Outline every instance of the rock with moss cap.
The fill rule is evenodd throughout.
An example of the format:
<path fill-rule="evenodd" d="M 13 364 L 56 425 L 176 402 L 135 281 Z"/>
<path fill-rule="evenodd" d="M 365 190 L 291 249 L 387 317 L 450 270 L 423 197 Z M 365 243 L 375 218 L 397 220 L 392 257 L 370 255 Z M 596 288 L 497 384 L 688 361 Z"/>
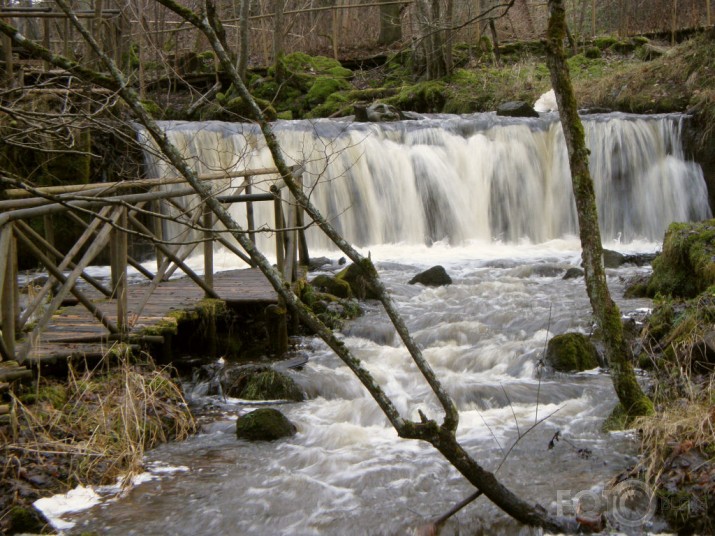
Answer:
<path fill-rule="evenodd" d="M 305 399 L 305 395 L 291 377 L 270 367 L 251 365 L 246 365 L 235 367 L 230 367 L 223 371 L 221 381 L 223 391 L 227 396 L 251 400 L 280 400 L 301 401 Z"/>
<path fill-rule="evenodd" d="M 336 279 L 344 281 L 348 283 L 354 296 L 360 299 L 380 299 L 377 290 L 359 266 L 353 263 L 340 272 L 335 277 Z"/>
<path fill-rule="evenodd" d="M 549 341 L 545 357 L 546 364 L 555 370 L 561 372 L 575 372 L 587 370 L 595 368 L 599 366 L 599 355 L 596 348 L 589 338 L 582 334 L 578 333 L 565 333 L 554 337 Z"/>
<path fill-rule="evenodd" d="M 289 420 L 279 411 L 273 408 L 260 408 L 238 418 L 236 424 L 236 435 L 238 439 L 245 439 L 251 441 L 271 441 L 286 437 L 293 436 L 297 431 L 295 425 Z"/>
<path fill-rule="evenodd" d="M 715 219 L 694 223 L 674 223 L 670 225 L 665 235 L 662 252 L 653 262 L 653 273 L 646 289 L 646 295 L 653 297 L 657 295 L 691 298 L 715 284 Z"/>

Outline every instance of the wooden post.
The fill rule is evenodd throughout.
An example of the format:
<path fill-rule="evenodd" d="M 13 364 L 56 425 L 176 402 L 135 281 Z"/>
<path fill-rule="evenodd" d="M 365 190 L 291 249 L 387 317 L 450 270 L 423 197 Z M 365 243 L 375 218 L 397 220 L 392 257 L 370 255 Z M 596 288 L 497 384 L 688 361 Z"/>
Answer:
<path fill-rule="evenodd" d="M 121 333 L 128 331 L 127 302 L 127 234 L 123 229 L 127 229 L 127 214 L 126 207 L 121 207 L 121 212 L 116 223 L 119 228 L 113 228 L 110 246 L 112 287 L 117 304 L 117 327 Z"/>
<path fill-rule="evenodd" d="M 298 244 L 299 264 L 302 266 L 308 266 L 310 261 L 308 248 L 304 228 L 304 210 L 302 206 L 296 204 L 296 221 L 295 225 L 298 230 Z M 296 175 L 296 181 L 302 192 L 304 188 L 302 173 Z"/>
<path fill-rule="evenodd" d="M 164 240 L 164 229 L 163 227 L 164 221 L 162 217 L 157 217 L 151 219 L 153 233 L 159 241 Z M 163 255 L 159 248 L 155 248 L 155 253 L 157 268 L 157 272 L 162 264 L 164 259 Z M 155 201 L 153 210 L 158 214 L 163 214 L 163 200 L 160 199 Z"/>
<path fill-rule="evenodd" d="M 246 205 L 247 227 L 251 240 L 255 243 L 255 224 L 253 202 L 247 200 Z M 252 192 L 252 177 L 248 175 L 245 179 L 246 186 L 245 187 L 245 193 L 249 196 Z"/>
<path fill-rule="evenodd" d="M 0 319 L 2 323 L 2 338 L 8 354 L 14 357 L 15 351 L 15 331 L 16 327 L 15 316 L 15 311 L 16 307 L 14 302 L 16 294 L 15 290 L 17 286 L 15 274 L 16 269 L 14 239 L 12 231 L 12 225 L 4 226 L 0 235 L 0 290 L 2 294 L 0 298 Z"/>
<path fill-rule="evenodd" d="M 51 250 L 55 247 L 55 240 L 54 229 L 52 219 L 52 215 L 48 214 L 43 216 L 44 238 L 48 245 L 47 250 L 47 256 L 51 259 L 56 261 L 59 259 L 55 257 L 54 251 Z M 45 67 L 48 69 L 50 67 Z"/>
<path fill-rule="evenodd" d="M 210 208 L 205 204 L 203 208 L 203 224 L 204 230 L 203 234 L 204 240 L 204 280 L 207 287 L 213 290 L 214 286 L 214 251 L 213 233 L 214 215 Z"/>
<path fill-rule="evenodd" d="M 275 197 L 274 204 L 274 222 L 276 242 L 276 262 L 279 272 L 283 273 L 283 271 L 285 260 L 285 249 L 283 230 L 283 224 L 282 201 L 280 192 L 279 190 L 274 193 Z"/>

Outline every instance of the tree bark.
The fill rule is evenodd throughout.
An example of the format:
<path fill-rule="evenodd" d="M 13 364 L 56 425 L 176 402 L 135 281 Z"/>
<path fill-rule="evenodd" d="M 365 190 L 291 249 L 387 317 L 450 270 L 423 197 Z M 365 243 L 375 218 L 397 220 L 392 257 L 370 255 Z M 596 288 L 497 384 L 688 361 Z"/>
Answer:
<path fill-rule="evenodd" d="M 249 24 L 250 6 L 251 0 L 240 0 L 239 33 L 239 44 L 237 70 L 239 74 L 244 82 L 247 80 L 247 71 L 249 52 Z"/>
<path fill-rule="evenodd" d="M 607 283 L 602 257 L 603 253 L 593 184 L 588 163 L 588 154 L 583 127 L 577 112 L 577 105 L 563 47 L 563 41 L 566 35 L 566 24 L 563 0 L 549 0 L 549 19 L 546 42 L 547 62 L 556 96 L 569 158 L 574 193 L 577 209 L 583 261 L 587 291 L 596 321 L 602 332 L 611 369 L 612 380 L 619 400 L 627 415 L 631 417 L 650 414 L 653 410 L 652 403 L 643 393 L 636 379 L 632 363 L 632 352 L 624 337 L 619 309 L 611 298 Z"/>
<path fill-rule="evenodd" d="M 282 83 L 286 79 L 285 66 L 283 62 L 284 50 L 284 20 L 285 0 L 275 0 L 275 9 L 273 35 L 273 58 L 275 69 L 275 79 L 278 83 Z"/>

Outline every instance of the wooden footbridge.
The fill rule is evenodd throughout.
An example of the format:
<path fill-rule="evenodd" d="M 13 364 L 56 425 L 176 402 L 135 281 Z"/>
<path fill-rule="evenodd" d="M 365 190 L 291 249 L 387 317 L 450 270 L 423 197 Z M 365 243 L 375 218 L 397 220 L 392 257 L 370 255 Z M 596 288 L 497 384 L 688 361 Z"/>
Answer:
<path fill-rule="evenodd" d="M 181 178 L 169 179 L 146 179 L 113 183 L 42 188 L 6 190 L 6 199 L 0 202 L 0 284 L 1 361 L 37 366 L 74 357 L 102 355 L 114 341 L 136 344 L 162 342 L 155 327 L 176 321 L 172 312 L 196 308 L 205 297 L 222 300 L 229 305 L 277 303 L 278 296 L 260 271 L 252 267 L 214 273 L 213 260 L 214 248 L 222 247 L 251 267 L 251 259 L 226 233 L 214 228 L 213 216 Z M 275 251 L 278 267 L 289 282 L 295 277 L 299 260 L 307 264 L 307 250 L 302 232 L 302 214 L 274 179 L 276 170 L 263 169 L 233 173 L 221 173 L 200 177 L 213 185 L 214 194 L 224 203 L 246 203 L 246 231 L 252 235 L 266 230 L 254 226 L 253 203 L 272 202 L 275 220 L 269 232 L 275 237 Z M 55 247 L 51 217 L 58 213 L 82 223 L 84 231 L 69 252 L 62 253 Z M 156 258 L 156 268 L 151 270 L 128 254 L 130 241 L 137 237 L 152 244 Z M 18 249 L 33 256 L 46 271 L 47 277 L 34 278 L 18 272 Z M 90 275 L 88 268 L 99 256 L 108 259 L 112 274 L 103 281 Z M 184 262 L 198 248 L 203 250 L 204 273 L 200 276 Z M 129 266 L 137 272 L 140 281 L 128 283 Z M 272 185 L 261 192 L 254 192 L 260 178 L 260 185 Z M 44 222 L 44 234 L 35 230 L 38 222 Z M 172 225 L 172 236 L 167 236 L 167 221 Z"/>

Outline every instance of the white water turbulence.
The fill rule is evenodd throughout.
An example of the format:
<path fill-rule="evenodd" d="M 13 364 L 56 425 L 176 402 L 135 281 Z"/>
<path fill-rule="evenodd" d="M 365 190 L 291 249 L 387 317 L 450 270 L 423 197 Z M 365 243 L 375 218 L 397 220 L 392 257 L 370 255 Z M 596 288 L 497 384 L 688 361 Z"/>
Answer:
<path fill-rule="evenodd" d="M 554 117 L 514 121 L 486 114 L 467 117 L 441 117 L 395 124 L 350 124 L 330 121 L 277 123 L 278 135 L 291 163 L 304 163 L 312 199 L 352 242 L 368 247 L 377 268 L 418 344 L 460 411 L 458 437 L 465 450 L 521 497 L 554 513 L 579 495 L 598 496 L 609 479 L 635 462 L 635 438 L 627 434 L 603 434 L 599 427 L 617 402 L 609 376 L 596 370 L 579 374 L 537 375 L 546 343 L 551 336 L 569 331 L 592 333 L 592 315 L 582 278 L 562 280 L 565 269 L 579 265 L 581 252 L 562 136 Z M 296 436 L 267 444 L 236 440 L 235 416 L 253 409 L 248 402 L 207 396 L 207 381 L 198 379 L 185 386 L 191 398 L 212 408 L 216 418 L 188 441 L 164 445 L 148 454 L 148 461 L 189 468 L 137 486 L 121 498 L 75 516 L 73 534 L 89 531 L 110 535 L 403 535 L 444 513 L 475 490 L 429 444 L 400 439 L 360 382 L 322 341 L 305 336 L 295 351 L 310 358 L 302 370 L 288 372 L 308 395 L 307 401 L 278 406 L 297 427 Z M 681 117 L 590 116 L 586 121 L 606 247 L 624 252 L 654 252 L 669 221 L 708 217 L 704 182 L 698 165 L 684 161 L 679 141 Z M 360 358 L 406 418 L 419 419 L 418 409 L 438 420 L 442 412 L 380 306 L 365 301 L 365 315 L 347 323 L 339 336 Z M 217 123 L 164 123 L 168 135 L 194 162 L 199 173 L 269 167 L 272 161 L 252 126 Z M 443 534 L 539 534 L 516 524 L 483 497 L 448 521 Z M 624 278 L 649 269 L 626 266 L 606 271 L 611 292 L 624 313 L 648 308 L 650 300 L 622 300 Z M 406 284 L 416 273 L 436 264 L 442 264 L 455 282 L 439 289 Z M 149 156 L 153 176 L 171 174 L 170 168 Z M 329 249 L 323 238 L 313 232 L 310 250 Z M 264 221 L 271 224 L 272 203 L 265 203 Z M 228 194 L 243 179 L 216 188 Z M 243 222 L 243 208 L 234 204 L 235 215 Z M 548 447 L 557 430 L 564 439 Z"/>
<path fill-rule="evenodd" d="M 577 220 L 562 129 L 555 114 L 526 119 L 501 118 L 489 113 L 470 116 L 437 116 L 422 120 L 377 124 L 348 123 L 330 120 L 281 122 L 274 126 L 288 163 L 304 165 L 303 180 L 314 204 L 353 243 L 362 247 L 390 243 L 429 244 L 442 241 L 457 246 L 473 242 L 538 243 L 577 234 Z M 604 241 L 660 240 L 669 222 L 705 219 L 711 215 L 701 166 L 685 160 L 680 139 L 683 116 L 675 114 L 651 116 L 600 114 L 583 117 Z M 273 167 L 272 159 L 254 125 L 213 122 L 163 122 L 166 133 L 201 173 Z M 177 172 L 147 152 L 149 175 L 170 176 Z M 308 233 L 308 244 L 314 251 L 332 248 L 326 238 L 315 228 Z M 274 219 L 270 202 L 257 204 L 257 221 L 270 227 Z M 221 193 L 230 194 L 244 179 L 214 184 Z M 261 176 L 254 191 L 267 190 L 276 176 Z M 232 209 L 237 220 L 245 226 L 245 205 L 237 203 Z"/>

